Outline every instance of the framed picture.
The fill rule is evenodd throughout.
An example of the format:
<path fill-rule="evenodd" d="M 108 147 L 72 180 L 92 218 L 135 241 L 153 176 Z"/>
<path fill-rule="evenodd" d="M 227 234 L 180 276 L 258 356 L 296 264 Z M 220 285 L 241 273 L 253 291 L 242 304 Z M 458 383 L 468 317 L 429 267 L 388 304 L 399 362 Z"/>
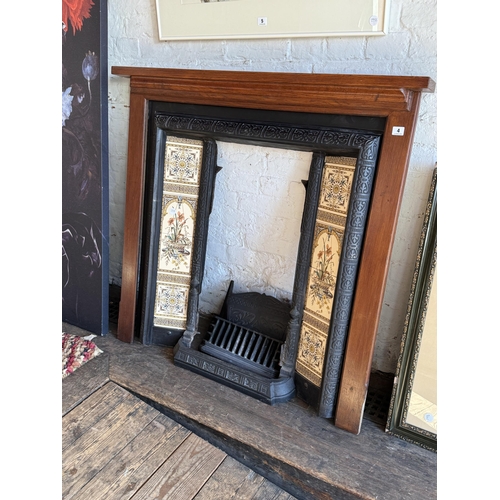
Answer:
<path fill-rule="evenodd" d="M 274 38 L 383 35 L 387 33 L 389 5 L 389 0 L 239 0 L 156 0 L 159 35 L 160 40 L 228 39 Z"/>
<path fill-rule="evenodd" d="M 417 257 L 402 339 L 401 351 L 398 362 L 386 429 L 389 433 L 433 451 L 437 451 L 437 295 L 437 169 L 434 169 L 433 177 Z"/>

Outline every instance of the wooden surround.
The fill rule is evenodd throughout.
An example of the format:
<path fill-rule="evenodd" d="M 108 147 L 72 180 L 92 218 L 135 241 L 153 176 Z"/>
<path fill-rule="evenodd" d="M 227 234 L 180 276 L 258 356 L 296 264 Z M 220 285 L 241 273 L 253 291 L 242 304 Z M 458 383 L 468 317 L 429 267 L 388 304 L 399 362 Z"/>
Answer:
<path fill-rule="evenodd" d="M 373 353 L 392 249 L 422 92 L 433 92 L 435 84 L 429 77 L 242 72 L 129 67 L 115 67 L 111 69 L 112 74 L 130 78 L 130 114 L 122 282 L 117 335 L 123 342 L 132 342 L 134 338 L 137 301 L 137 286 L 139 275 L 139 259 L 144 193 L 146 142 L 149 101 L 154 101 L 323 114 L 384 117 L 386 121 L 379 157 L 353 307 L 334 422 L 336 426 L 355 434 L 360 432 L 371 367 Z M 403 132 L 393 133 L 397 129 Z"/>

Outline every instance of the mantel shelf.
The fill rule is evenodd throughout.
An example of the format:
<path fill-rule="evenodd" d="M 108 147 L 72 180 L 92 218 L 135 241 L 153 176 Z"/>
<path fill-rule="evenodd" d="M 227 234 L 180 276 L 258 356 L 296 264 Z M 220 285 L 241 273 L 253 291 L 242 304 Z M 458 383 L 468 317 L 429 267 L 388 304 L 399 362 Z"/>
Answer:
<path fill-rule="evenodd" d="M 414 92 L 433 92 L 435 84 L 432 79 L 425 77 L 377 76 L 373 75 L 347 75 L 270 73 L 166 69 L 158 68 L 144 68 L 112 67 L 112 74 L 131 77 L 131 92 L 142 94 L 149 100 L 163 100 L 162 95 L 169 94 L 169 102 L 184 102 L 235 107 L 305 112 L 386 116 L 389 111 L 408 111 L 411 106 L 411 100 Z M 186 89 L 190 95 L 186 102 Z"/>
<path fill-rule="evenodd" d="M 166 68 L 138 67 L 112 66 L 111 73 L 119 76 L 167 79 L 175 79 L 179 81 L 195 80 L 207 82 L 218 82 L 222 84 L 249 83 L 269 83 L 319 86 L 317 85 L 331 85 L 347 87 L 375 87 L 391 89 L 402 89 L 425 92 L 435 92 L 435 83 L 430 77 L 416 76 L 368 75 L 312 73 L 284 73 L 241 71 L 193 70 Z"/>

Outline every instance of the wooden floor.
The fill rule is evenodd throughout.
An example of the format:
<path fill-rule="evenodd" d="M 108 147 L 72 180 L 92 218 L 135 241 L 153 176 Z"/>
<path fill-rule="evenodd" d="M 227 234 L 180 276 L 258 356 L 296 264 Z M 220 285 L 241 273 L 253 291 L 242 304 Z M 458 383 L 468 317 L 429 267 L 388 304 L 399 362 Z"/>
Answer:
<path fill-rule="evenodd" d="M 84 500 L 170 499 L 189 500 L 260 499 L 293 500 L 292 496 L 232 458 L 222 451 L 175 422 L 113 382 L 107 382 L 63 416 L 62 423 L 63 464 L 62 485 L 63 499 Z M 78 378 L 78 370 L 70 377 Z"/>
<path fill-rule="evenodd" d="M 213 499 L 244 498 L 242 491 L 260 479 L 262 488 L 271 488 L 270 482 L 300 500 L 405 500 L 437 498 L 437 454 L 387 434 L 383 424 L 364 418 L 360 435 L 354 435 L 335 427 L 330 419 L 319 418 L 314 410 L 296 398 L 273 407 L 174 364 L 172 348 L 142 345 L 139 341 L 131 344 L 118 341 L 113 331 L 106 336 L 93 339 L 103 353 L 63 380 L 63 414 L 66 421 L 88 402 L 87 397 L 112 382 L 146 404 L 150 413 L 154 407 L 159 423 L 165 416 L 228 455 L 206 483 L 205 495 L 221 476 L 227 484 L 233 484 L 232 493 L 214 494 Z M 78 469 L 73 476 L 88 474 L 98 481 L 107 468 L 97 470 L 99 456 L 82 465 L 92 468 L 85 472 L 65 459 L 66 470 Z M 65 477 L 65 490 L 70 497 L 86 479 Z M 138 432 L 135 414 L 124 421 L 122 432 Z M 89 333 L 63 322 L 63 331 L 83 335 Z M 257 493 L 253 498 L 274 498 L 272 493 Z M 233 476 L 226 473 L 245 466 L 241 475 Z M 140 441 L 131 439 L 130 448 L 135 448 Z M 113 446 L 111 439 L 102 446 Z M 128 464 L 123 474 L 130 474 Z M 85 416 L 80 422 L 86 423 L 89 417 Z M 176 460 L 174 453 L 169 460 Z M 136 496 L 142 490 L 134 490 Z"/>

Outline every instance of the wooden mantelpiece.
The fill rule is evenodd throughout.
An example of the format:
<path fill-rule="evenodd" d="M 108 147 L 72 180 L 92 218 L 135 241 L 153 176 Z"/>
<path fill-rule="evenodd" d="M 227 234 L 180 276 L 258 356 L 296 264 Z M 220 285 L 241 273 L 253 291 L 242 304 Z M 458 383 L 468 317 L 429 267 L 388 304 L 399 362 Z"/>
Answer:
<path fill-rule="evenodd" d="M 117 335 L 123 342 L 132 342 L 134 337 L 139 269 L 139 254 L 143 208 L 148 102 L 153 101 L 324 114 L 385 117 L 386 123 L 379 158 L 354 302 L 335 417 L 335 426 L 355 434 L 359 433 L 367 391 L 375 342 L 392 249 L 422 92 L 434 92 L 434 82 L 427 77 L 239 72 L 127 67 L 112 67 L 111 74 L 129 77 L 131 88 L 127 182 L 121 301 Z M 404 135 L 392 135 L 394 127 L 404 129 Z"/>

